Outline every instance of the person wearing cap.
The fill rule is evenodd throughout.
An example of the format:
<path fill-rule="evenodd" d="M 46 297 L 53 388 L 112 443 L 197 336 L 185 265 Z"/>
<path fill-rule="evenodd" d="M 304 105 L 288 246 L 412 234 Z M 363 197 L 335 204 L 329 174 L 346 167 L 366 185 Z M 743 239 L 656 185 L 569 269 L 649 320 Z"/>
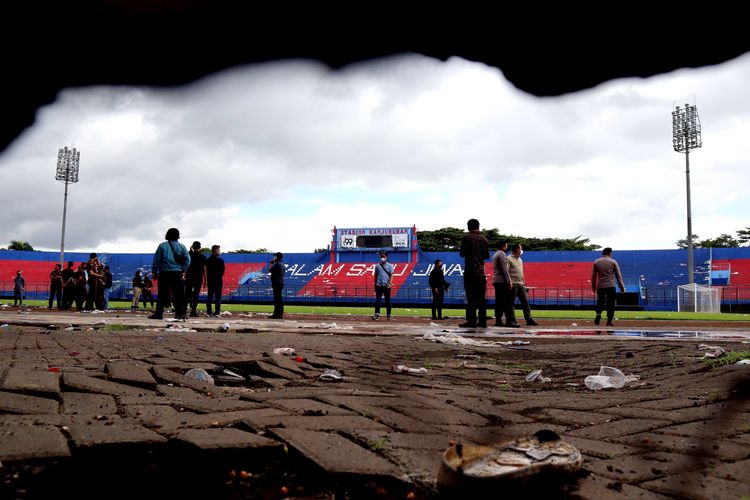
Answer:
<path fill-rule="evenodd" d="M 22 308 L 25 292 L 25 280 L 23 276 L 21 270 L 17 270 L 16 275 L 14 279 L 14 306 L 20 305 Z"/>
<path fill-rule="evenodd" d="M 375 321 L 379 321 L 380 315 L 381 300 L 384 296 L 385 301 L 387 320 L 391 320 L 391 294 L 392 282 L 394 271 L 393 266 L 387 262 L 387 256 L 386 252 L 380 252 L 380 262 L 374 268 L 374 279 L 376 299 L 375 306 L 375 311 L 371 319 Z"/>
<path fill-rule="evenodd" d="M 223 284 L 223 277 L 225 270 L 225 265 L 224 261 L 220 256 L 220 245 L 213 245 L 211 250 L 212 252 L 205 262 L 205 273 L 207 280 L 207 297 L 206 301 L 207 315 L 210 316 L 214 315 L 212 311 L 212 302 L 215 302 L 215 312 L 215 316 L 219 317 L 221 313 L 221 303 Z"/>
<path fill-rule="evenodd" d="M 282 292 L 284 287 L 284 276 L 286 268 L 282 261 L 283 257 L 283 253 L 277 251 L 269 264 L 269 268 L 273 293 L 274 309 L 273 314 L 268 317 L 271 319 L 282 319 L 284 313 Z"/>
<path fill-rule="evenodd" d="M 170 293 L 174 305 L 175 319 L 186 320 L 186 312 L 187 308 L 185 298 L 184 274 L 190 264 L 190 256 L 186 247 L 178 242 L 180 235 L 178 228 L 170 228 L 165 235 L 165 241 L 158 246 L 153 258 L 152 273 L 158 281 L 156 309 L 153 315 L 148 316 L 149 319 L 163 319 L 164 306 L 170 298 Z"/>
<path fill-rule="evenodd" d="M 190 263 L 186 275 L 186 295 L 188 303 L 190 307 L 190 316 L 194 317 L 198 316 L 197 311 L 197 307 L 199 300 L 200 291 L 206 279 L 206 258 L 201 251 L 201 243 L 198 241 L 194 241 L 190 250 Z"/>

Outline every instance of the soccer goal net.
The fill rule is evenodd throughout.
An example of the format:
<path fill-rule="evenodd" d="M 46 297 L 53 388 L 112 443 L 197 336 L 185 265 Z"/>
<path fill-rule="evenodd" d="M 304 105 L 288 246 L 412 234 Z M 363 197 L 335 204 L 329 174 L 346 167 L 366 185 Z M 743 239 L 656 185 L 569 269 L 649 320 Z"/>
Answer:
<path fill-rule="evenodd" d="M 719 313 L 721 304 L 720 301 L 720 288 L 710 287 L 693 284 L 682 285 L 677 287 L 677 298 L 678 312 L 696 312 Z"/>

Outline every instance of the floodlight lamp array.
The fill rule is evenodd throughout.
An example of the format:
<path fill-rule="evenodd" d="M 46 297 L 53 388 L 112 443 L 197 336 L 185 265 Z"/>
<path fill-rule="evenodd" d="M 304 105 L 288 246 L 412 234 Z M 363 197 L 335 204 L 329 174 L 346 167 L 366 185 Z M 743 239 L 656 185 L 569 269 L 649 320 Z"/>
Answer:
<path fill-rule="evenodd" d="M 677 106 L 672 113 L 673 133 L 673 149 L 677 152 L 688 152 L 693 149 L 702 147 L 701 134 L 701 126 L 696 105 L 685 104 L 684 108 Z"/>
<path fill-rule="evenodd" d="M 58 156 L 56 174 L 55 179 L 64 182 L 74 183 L 78 182 L 80 153 L 75 148 L 71 149 L 65 147 L 59 149 Z"/>

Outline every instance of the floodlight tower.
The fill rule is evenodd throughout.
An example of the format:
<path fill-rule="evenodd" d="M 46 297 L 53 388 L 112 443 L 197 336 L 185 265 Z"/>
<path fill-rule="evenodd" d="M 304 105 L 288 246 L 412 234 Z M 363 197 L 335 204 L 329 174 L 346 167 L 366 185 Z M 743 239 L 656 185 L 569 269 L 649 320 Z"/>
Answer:
<path fill-rule="evenodd" d="M 693 241 L 691 207 L 690 173 L 689 166 L 689 154 L 690 150 L 702 147 L 701 136 L 701 127 L 699 117 L 697 111 L 697 107 L 686 103 L 682 110 L 678 105 L 672 113 L 673 135 L 673 148 L 676 152 L 685 154 L 686 164 L 687 210 L 687 233 L 688 255 L 688 284 L 694 283 L 693 255 Z"/>
<path fill-rule="evenodd" d="M 78 183 L 80 152 L 74 148 L 70 150 L 66 147 L 59 149 L 58 156 L 56 174 L 55 179 L 64 182 L 65 186 L 64 195 L 64 202 L 62 224 L 61 246 L 60 253 L 60 263 L 64 270 L 64 248 L 66 221 L 67 202 L 68 192 L 68 183 Z"/>

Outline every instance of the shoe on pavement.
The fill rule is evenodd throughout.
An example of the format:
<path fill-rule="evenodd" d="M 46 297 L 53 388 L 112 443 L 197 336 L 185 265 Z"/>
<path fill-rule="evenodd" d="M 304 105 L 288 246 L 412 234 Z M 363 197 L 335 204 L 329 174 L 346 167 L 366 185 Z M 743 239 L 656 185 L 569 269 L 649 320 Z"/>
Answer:
<path fill-rule="evenodd" d="M 379 320 L 379 316 L 377 315 L 373 315 L 375 316 L 371 316 L 371 318 L 373 321 L 377 321 Z"/>
<path fill-rule="evenodd" d="M 519 328 L 522 326 L 518 323 L 510 323 L 505 326 L 512 328 Z"/>
<path fill-rule="evenodd" d="M 532 319 L 526 321 L 526 326 L 538 326 L 538 323 Z"/>
<path fill-rule="evenodd" d="M 608 320 L 606 324 L 606 326 L 614 326 L 613 322 L 612 320 Z"/>
<path fill-rule="evenodd" d="M 466 322 L 458 325 L 458 327 L 465 328 L 474 328 L 478 325 L 472 323 Z"/>
<path fill-rule="evenodd" d="M 597 314 L 594 319 L 594 324 L 596 325 L 600 325 L 601 315 Z"/>
<path fill-rule="evenodd" d="M 163 319 L 163 316 L 160 315 L 158 316 L 155 314 L 148 316 L 148 319 L 155 319 L 159 320 Z"/>

